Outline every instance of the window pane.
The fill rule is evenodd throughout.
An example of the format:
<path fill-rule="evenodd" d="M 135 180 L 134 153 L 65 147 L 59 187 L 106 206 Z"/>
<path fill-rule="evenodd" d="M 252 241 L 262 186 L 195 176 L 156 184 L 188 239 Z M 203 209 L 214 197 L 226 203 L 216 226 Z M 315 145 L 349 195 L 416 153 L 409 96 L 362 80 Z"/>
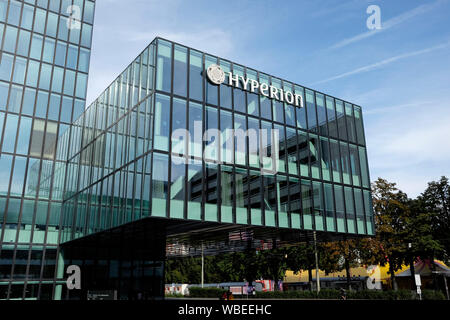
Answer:
<path fill-rule="evenodd" d="M 168 186 L 168 156 L 156 153 L 153 154 L 152 185 L 152 209 L 151 216 L 160 216 L 165 217 L 166 215 L 167 198 Z"/>
<path fill-rule="evenodd" d="M 240 112 L 245 113 L 247 108 L 246 105 L 246 98 L 245 93 L 242 88 L 241 90 L 242 84 L 240 80 L 239 83 L 239 88 L 233 88 L 234 102 L 234 110 Z M 239 77 L 244 76 L 244 69 L 242 66 L 234 65 L 233 68 L 233 75 L 234 77 L 239 76 Z"/>
<path fill-rule="evenodd" d="M 343 102 L 339 100 L 335 100 L 336 105 L 336 109 L 338 126 L 339 134 L 339 138 L 343 140 L 348 140 L 347 136 L 346 121 L 344 110 Z"/>
<path fill-rule="evenodd" d="M 220 94 L 220 101 L 221 107 L 229 109 L 233 108 L 232 107 L 232 91 L 231 86 L 225 85 L 229 83 L 229 73 L 231 69 L 230 64 L 230 63 L 220 60 L 220 65 L 223 70 L 225 74 L 225 79 L 224 84 L 219 86 Z"/>
<path fill-rule="evenodd" d="M 312 192 L 311 185 L 310 181 L 306 180 L 302 180 L 301 183 L 301 193 L 303 216 L 304 229 L 311 230 L 313 229 L 312 218 Z"/>
<path fill-rule="evenodd" d="M 335 197 L 336 211 L 337 227 L 337 231 L 340 232 L 346 232 L 345 221 L 344 200 L 343 192 L 343 188 L 344 187 L 335 185 L 334 187 Z"/>
<path fill-rule="evenodd" d="M 171 152 L 179 155 L 183 155 L 187 153 L 186 150 L 186 146 L 189 138 L 186 134 L 186 101 L 181 99 L 174 98 L 173 102 L 172 121 L 172 135 L 171 139 L 172 143 L 172 148 Z"/>
<path fill-rule="evenodd" d="M 310 90 L 306 89 L 306 105 L 308 121 L 308 129 L 313 132 L 319 132 L 317 122 L 315 106 L 314 97 L 314 92 Z"/>
<path fill-rule="evenodd" d="M 317 182 L 313 182 L 312 185 L 313 185 L 313 189 L 314 199 L 313 198 L 314 206 L 315 228 L 317 230 L 323 231 L 324 230 L 323 217 L 324 212 L 323 205 L 323 196 L 322 192 L 321 183 Z"/>
<path fill-rule="evenodd" d="M 338 138 L 338 129 L 337 125 L 335 109 L 334 102 L 333 98 L 329 97 L 326 97 L 326 107 L 328 122 L 328 126 L 329 134 L 331 137 Z"/>
<path fill-rule="evenodd" d="M 29 145 L 32 120 L 31 118 L 22 116 L 20 122 L 20 126 L 18 139 L 17 148 L 16 152 L 20 154 L 27 154 Z"/>
<path fill-rule="evenodd" d="M 190 62 L 189 85 L 190 85 L 189 92 L 189 98 L 201 101 L 203 100 L 203 80 L 202 73 L 203 69 L 202 66 L 203 65 L 202 60 L 202 54 L 199 52 L 191 50 L 190 53 Z"/>
<path fill-rule="evenodd" d="M 217 209 L 218 201 L 218 169 L 216 164 L 206 163 L 206 192 L 205 215 L 205 221 L 218 221 L 218 207 Z M 191 188 L 189 182 L 188 188 Z M 196 184 L 198 189 L 198 181 Z M 197 178 L 195 181 L 199 180 Z"/>
<path fill-rule="evenodd" d="M 30 150 L 30 155 L 34 157 L 39 157 L 41 156 L 42 146 L 44 138 L 45 122 L 42 120 L 35 119 L 34 121 L 33 128 L 31 145 Z"/>
<path fill-rule="evenodd" d="M 235 181 L 236 179 L 236 224 L 248 224 L 248 215 L 247 211 L 248 203 L 248 187 L 247 170 L 239 168 L 236 168 Z"/>
<path fill-rule="evenodd" d="M 205 79 L 206 84 L 205 88 L 206 92 L 206 100 L 208 104 L 218 105 L 218 86 L 214 84 L 213 84 L 204 77 Z M 209 57 L 211 56 L 205 56 L 205 70 L 207 70 L 209 66 L 213 64 L 217 64 L 217 58 Z"/>
<path fill-rule="evenodd" d="M 190 102 L 189 105 L 189 131 L 191 139 L 189 146 L 189 155 L 198 157 L 202 157 L 202 146 L 203 138 L 201 133 L 203 132 L 203 110 L 202 105 L 196 103 Z M 197 130 L 200 134 L 196 133 Z"/>
<path fill-rule="evenodd" d="M 188 166 L 187 189 L 188 199 L 187 208 L 188 206 L 187 219 L 201 220 L 201 214 L 202 190 L 203 186 L 202 181 L 203 174 L 202 165 L 201 161 L 194 160 L 190 160 Z M 214 218 L 214 210 L 209 212 L 209 218 L 212 222 Z"/>
<path fill-rule="evenodd" d="M 354 111 L 356 127 L 357 139 L 358 144 L 365 145 L 365 139 L 364 135 L 363 124 L 362 113 L 360 107 L 356 106 L 354 106 Z"/>
<path fill-rule="evenodd" d="M 166 92 L 170 92 L 171 88 L 171 52 L 172 44 L 168 42 L 162 40 L 158 40 L 158 51 L 157 64 L 156 87 L 157 90 L 161 90 Z"/>
<path fill-rule="evenodd" d="M 184 215 L 185 185 L 185 180 L 186 176 L 185 171 L 186 166 L 185 160 L 186 159 L 172 156 L 171 169 L 170 199 L 170 218 L 178 218 L 183 219 Z"/>
<path fill-rule="evenodd" d="M 175 44 L 174 63 L 174 78 L 173 82 L 174 90 L 174 94 L 185 96 L 187 95 L 187 48 L 176 45 Z"/>
<path fill-rule="evenodd" d="M 335 231 L 334 216 L 334 203 L 332 185 L 330 184 L 324 183 L 324 197 L 325 211 L 326 219 L 327 231 Z"/>
<path fill-rule="evenodd" d="M 353 109 L 351 104 L 345 103 L 345 110 L 347 126 L 348 137 L 350 142 L 352 142 L 356 143 L 356 131 L 354 119 L 353 114 Z"/>

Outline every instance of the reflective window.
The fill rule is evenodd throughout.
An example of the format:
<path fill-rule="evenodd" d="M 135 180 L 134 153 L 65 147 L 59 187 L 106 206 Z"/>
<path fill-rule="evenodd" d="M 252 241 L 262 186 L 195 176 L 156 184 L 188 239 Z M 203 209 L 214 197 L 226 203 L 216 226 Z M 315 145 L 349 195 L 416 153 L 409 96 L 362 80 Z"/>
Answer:
<path fill-rule="evenodd" d="M 189 102 L 189 131 L 191 139 L 189 145 L 189 156 L 195 156 L 200 158 L 202 157 L 203 129 L 203 109 L 202 105 L 193 102 Z"/>
<path fill-rule="evenodd" d="M 324 96 L 321 94 L 317 93 L 316 96 L 317 113 L 318 119 L 319 131 L 321 135 L 328 135 L 327 121 L 325 105 Z"/>
<path fill-rule="evenodd" d="M 326 99 L 326 110 L 328 121 L 328 125 L 329 135 L 334 138 L 338 138 L 338 129 L 337 125 L 335 107 L 333 98 L 327 96 Z"/>
<path fill-rule="evenodd" d="M 215 161 L 219 161 L 219 146 L 220 146 L 219 142 L 220 138 L 218 128 L 218 112 L 216 108 L 211 107 L 207 107 L 206 112 L 205 123 L 205 127 L 206 131 L 204 135 L 205 141 L 205 146 L 204 155 L 205 159 Z"/>
<path fill-rule="evenodd" d="M 365 148 L 363 147 L 358 147 L 359 151 L 359 156 L 361 172 L 362 183 L 363 187 L 368 188 L 369 188 L 370 184 L 369 177 L 368 166 L 367 161 Z"/>
<path fill-rule="evenodd" d="M 354 208 L 353 197 L 352 188 L 348 187 L 344 187 L 345 198 L 345 202 L 347 217 L 347 232 L 350 233 L 356 233 L 355 226 L 355 212 Z"/>
<path fill-rule="evenodd" d="M 159 150 L 168 151 L 169 144 L 170 128 L 170 99 L 168 96 L 157 94 L 155 101 L 155 110 L 154 131 L 155 135 L 154 142 L 154 148 Z"/>
<path fill-rule="evenodd" d="M 234 110 L 240 112 L 245 113 L 247 109 L 246 106 L 246 98 L 245 91 L 242 89 L 243 87 L 242 83 L 239 79 L 238 83 L 239 82 L 238 88 L 234 87 L 233 89 L 234 99 Z M 242 76 L 243 78 L 244 76 L 244 67 L 236 65 L 234 65 L 233 68 L 233 74 L 234 78 L 239 77 L 240 80 Z"/>
<path fill-rule="evenodd" d="M 336 182 L 340 183 L 341 181 L 341 164 L 340 157 L 339 142 L 336 140 L 330 139 L 330 160 L 332 172 L 332 177 L 334 182 Z"/>
<path fill-rule="evenodd" d="M 20 122 L 20 126 L 18 139 L 16 153 L 23 154 L 27 155 L 29 145 L 31 129 L 32 125 L 32 119 L 28 117 L 22 116 Z"/>
<path fill-rule="evenodd" d="M 217 105 L 218 103 L 218 86 L 214 84 L 212 84 L 208 79 L 207 81 L 207 77 L 204 77 L 206 83 L 205 87 L 206 93 L 206 102 L 209 104 Z M 212 57 L 208 56 L 205 56 L 205 70 L 207 70 L 209 66 L 213 64 L 217 64 L 217 58 Z"/>
<path fill-rule="evenodd" d="M 10 81 L 12 73 L 13 60 L 14 60 L 13 56 L 12 56 L 8 54 L 2 54 L 2 57 L 0 63 L 0 78 L 1 80 Z"/>
<path fill-rule="evenodd" d="M 320 179 L 320 165 L 321 157 L 319 145 L 319 140 L 317 135 L 309 134 L 309 139 L 310 162 L 311 173 L 312 177 L 316 179 Z"/>
<path fill-rule="evenodd" d="M 233 108 L 232 107 L 232 88 L 226 84 L 230 83 L 229 82 L 229 73 L 231 69 L 230 63 L 222 60 L 220 60 L 220 65 L 223 70 L 225 74 L 225 80 L 223 84 L 219 86 L 220 94 L 220 103 L 221 107 L 229 109 Z"/>
<path fill-rule="evenodd" d="M 9 181 L 10 181 L 11 168 L 12 164 L 12 157 L 11 155 L 1 154 L 0 157 L 0 194 L 2 195 L 6 195 L 8 191 L 8 189 L 10 185 Z"/>
<path fill-rule="evenodd" d="M 250 215 L 251 219 L 250 223 L 253 225 L 262 225 L 262 213 L 261 194 L 260 189 L 261 191 L 261 175 L 259 171 L 250 170 L 248 178 L 249 182 L 249 187 Z"/>
<path fill-rule="evenodd" d="M 23 92 L 23 87 L 14 85 L 11 86 L 10 94 L 8 110 L 12 112 L 14 112 L 19 113 L 21 105 Z"/>
<path fill-rule="evenodd" d="M 157 66 L 156 85 L 156 89 L 161 91 L 170 92 L 171 88 L 171 66 L 172 44 L 168 42 L 159 39 L 158 44 L 157 53 L 158 51 L 157 60 Z"/>
<path fill-rule="evenodd" d="M 197 160 L 190 160 L 188 164 L 187 183 L 187 196 L 188 194 L 187 203 L 187 219 L 201 220 L 202 201 L 203 187 L 202 179 L 203 177 L 202 162 Z M 210 221 L 214 221 L 214 210 L 209 211 L 209 217 Z M 211 207 L 208 208 L 211 209 Z"/>
<path fill-rule="evenodd" d="M 186 135 L 186 101 L 181 99 L 173 98 L 172 125 L 172 133 L 171 137 L 172 145 L 172 150 L 171 152 L 176 154 L 183 155 L 187 153 L 186 145 L 187 147 L 188 138 Z"/>
<path fill-rule="evenodd" d="M 348 144 L 341 142 L 340 145 L 341 160 L 343 179 L 343 183 L 348 184 L 350 184 L 351 168 L 349 154 Z"/>
<path fill-rule="evenodd" d="M 175 45 L 174 52 L 174 69 L 173 90 L 174 94 L 179 95 L 185 97 L 187 94 L 187 48 Z"/>
<path fill-rule="evenodd" d="M 261 117 L 267 119 L 271 120 L 272 118 L 272 113 L 271 100 L 267 97 L 261 94 L 260 97 L 260 107 Z M 269 86 L 269 79 L 268 75 L 260 74 L 260 84 L 264 84 L 268 86 Z"/>
<path fill-rule="evenodd" d="M 326 221 L 327 231 L 335 231 L 334 216 L 334 207 L 333 190 L 332 185 L 327 183 L 323 183 L 324 189 L 324 199 L 325 209 Z"/>
<path fill-rule="evenodd" d="M 265 226 L 276 226 L 275 216 L 276 212 L 277 204 L 276 188 L 274 176 L 266 175 L 261 176 L 263 180 L 264 194 L 264 198 Z"/>
<path fill-rule="evenodd" d="M 221 186 L 220 184 L 221 190 L 221 222 L 232 223 L 233 221 L 233 205 L 234 191 L 233 184 L 234 186 L 233 177 L 233 171 L 232 167 L 228 166 L 221 166 Z"/>
<path fill-rule="evenodd" d="M 284 228 L 288 228 L 289 226 L 288 216 L 289 208 L 289 192 L 288 188 L 287 177 L 278 174 L 277 179 L 277 190 L 278 200 L 277 198 L 278 204 L 278 226 Z"/>
<path fill-rule="evenodd" d="M 301 183 L 301 189 L 302 209 L 303 217 L 304 229 L 311 230 L 313 229 L 312 214 L 312 193 L 311 184 L 309 180 L 302 180 Z"/>
<path fill-rule="evenodd" d="M 205 210 L 205 221 L 218 221 L 218 207 L 217 209 L 218 201 L 218 187 L 219 189 L 218 174 L 219 176 L 217 165 L 212 163 L 206 163 L 206 173 L 205 175 L 206 179 Z M 197 176 L 197 184 L 199 178 Z M 188 188 L 190 187 L 188 184 Z M 201 176 L 200 179 L 201 182 Z"/>
<path fill-rule="evenodd" d="M 324 213 L 323 202 L 323 196 L 321 184 L 320 182 L 315 182 L 315 180 L 312 184 L 313 188 L 314 200 L 313 198 L 314 208 L 315 226 L 315 230 L 318 230 L 323 231 L 324 229 L 324 222 L 323 217 Z"/>
<path fill-rule="evenodd" d="M 323 137 L 320 137 L 320 142 L 321 158 L 322 176 L 324 180 L 330 181 L 331 179 L 331 166 L 330 151 L 328 139 Z"/>
<path fill-rule="evenodd" d="M 347 127 L 348 137 L 349 141 L 352 142 L 356 143 L 356 132 L 355 123 L 353 115 L 353 109 L 351 104 L 347 103 L 345 103 L 345 110 Z"/>
<path fill-rule="evenodd" d="M 231 112 L 226 111 L 222 110 L 220 113 L 221 143 L 222 144 L 221 151 L 221 161 L 228 163 L 233 163 L 234 147 L 233 142 L 234 144 L 233 125 L 232 116 Z"/>
<path fill-rule="evenodd" d="M 286 150 L 288 166 L 288 170 L 289 174 L 294 175 L 298 175 L 298 162 L 297 141 L 297 133 L 295 129 L 287 128 L 286 129 Z"/>
<path fill-rule="evenodd" d="M 2 152 L 5 152 L 14 153 L 15 142 L 16 140 L 16 136 L 18 128 L 18 115 L 8 114 L 6 121 L 2 148 Z"/>
<path fill-rule="evenodd" d="M 4 39 L 3 50 L 9 52 L 13 53 L 15 52 L 16 44 L 18 29 L 14 27 L 8 26 L 6 26 L 6 31 L 4 37 Z"/>
<path fill-rule="evenodd" d="M 296 107 L 296 113 L 297 127 L 300 128 L 305 129 L 307 128 L 306 117 L 306 107 L 304 106 L 302 107 L 298 106 L 300 107 Z M 302 100 L 305 101 L 304 98 L 304 90 L 303 88 L 298 86 L 294 86 L 295 90 L 295 94 L 298 94 L 302 96 Z"/>
<path fill-rule="evenodd" d="M 355 204 L 355 208 L 357 221 L 357 230 L 358 234 L 365 234 L 365 227 L 364 214 L 365 216 L 364 209 L 362 195 L 362 191 L 359 189 L 354 189 Z"/>
<path fill-rule="evenodd" d="M 153 155 L 152 182 L 152 208 L 151 215 L 156 216 L 165 217 L 166 213 L 168 186 L 168 156 L 163 154 L 155 153 Z"/>
<path fill-rule="evenodd" d="M 300 168 L 300 173 L 302 176 L 309 177 L 309 144 L 308 140 L 307 135 L 305 132 L 301 131 L 297 131 L 298 133 L 297 142 L 298 140 L 298 156 Z"/>
<path fill-rule="evenodd" d="M 241 165 L 246 165 L 246 154 L 247 152 L 246 135 L 247 130 L 246 119 L 244 116 L 235 114 L 234 119 L 234 133 L 235 159 L 235 163 Z M 259 126 L 258 121 L 254 119 L 249 119 L 249 128 L 254 129 L 248 131 L 251 132 L 253 139 L 253 143 L 249 146 L 250 150 L 250 165 L 253 166 L 259 167 L 258 154 L 258 149 L 259 138 L 258 140 Z"/>
<path fill-rule="evenodd" d="M 235 178 L 236 184 L 236 223 L 241 224 L 248 224 L 248 215 L 247 211 L 248 203 L 248 175 L 246 169 L 236 168 Z"/>
<path fill-rule="evenodd" d="M 308 129 L 313 132 L 319 132 L 317 122 L 317 118 L 316 116 L 314 92 L 310 90 L 306 89 L 305 91 L 306 101 L 306 107 L 308 122 Z"/>
<path fill-rule="evenodd" d="M 172 155 L 171 162 L 171 171 L 170 194 L 170 218 L 183 218 L 185 197 L 185 185 L 186 173 L 185 175 L 186 166 L 185 159 L 173 156 Z"/>
<path fill-rule="evenodd" d="M 356 146 L 351 144 L 349 146 L 350 166 L 351 164 L 352 177 L 353 185 L 359 186 L 361 185 L 361 181 L 360 177 L 361 175 L 360 168 L 360 164 L 358 154 L 358 150 Z"/>
<path fill-rule="evenodd" d="M 336 111 L 337 117 L 338 128 L 339 134 L 339 138 L 343 140 L 348 140 L 347 135 L 346 123 L 346 119 L 344 111 L 344 107 L 343 102 L 339 100 L 335 100 Z"/>
<path fill-rule="evenodd" d="M 24 184 L 24 180 L 26 169 L 26 165 L 27 159 L 26 157 L 22 157 L 16 156 L 15 158 L 13 175 L 12 177 L 11 184 L 10 195 L 19 196 L 23 195 L 22 194 Z"/>
<path fill-rule="evenodd" d="M 202 72 L 203 70 L 202 55 L 201 53 L 190 49 L 190 60 L 189 83 L 189 97 L 196 100 L 201 101 L 203 100 L 203 81 Z"/>
<path fill-rule="evenodd" d="M 42 147 L 44 139 L 45 127 L 45 121 L 36 119 L 34 121 L 32 134 L 31 137 L 30 155 L 34 157 L 40 157 L 42 152 Z"/>
<path fill-rule="evenodd" d="M 17 54 L 25 56 L 27 57 L 30 44 L 31 33 L 27 31 L 21 29 L 19 33 L 19 37 L 17 49 Z"/>
<path fill-rule="evenodd" d="M 365 143 L 365 139 L 363 126 L 363 122 L 361 108 L 357 106 L 354 106 L 354 111 L 356 130 L 357 136 L 357 140 L 358 144 L 364 145 Z"/>
<path fill-rule="evenodd" d="M 344 199 L 343 192 L 343 188 L 342 186 L 334 185 L 335 202 L 336 208 L 337 232 L 346 232 L 345 220 Z"/>

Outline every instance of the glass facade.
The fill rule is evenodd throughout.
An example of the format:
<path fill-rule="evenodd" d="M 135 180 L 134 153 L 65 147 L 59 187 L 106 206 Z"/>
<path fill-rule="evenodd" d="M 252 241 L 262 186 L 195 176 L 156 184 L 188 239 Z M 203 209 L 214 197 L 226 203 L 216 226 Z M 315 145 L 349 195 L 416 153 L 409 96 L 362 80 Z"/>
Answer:
<path fill-rule="evenodd" d="M 75 136 L 82 136 L 76 143 L 72 143 L 69 152 L 68 184 L 65 195 L 62 242 L 68 241 L 123 225 L 147 217 L 207 221 L 244 225 L 368 235 L 373 234 L 373 220 L 370 205 L 364 205 L 370 201 L 369 178 L 361 109 L 355 105 L 201 52 L 158 38 L 147 47 L 75 123 Z M 222 65 L 224 70 L 300 94 L 304 97 L 305 108 L 297 107 L 246 91 L 241 87 L 229 86 L 227 80 L 221 85 L 211 84 L 205 75 L 205 69 L 212 64 Z M 265 133 L 277 130 L 277 136 Z M 277 161 L 270 157 L 276 151 Z"/>
<path fill-rule="evenodd" d="M 69 134 L 73 119 L 77 119 L 84 112 L 95 2 L 90 0 L 0 0 L 0 181 L 0 299 L 52 299 L 55 284 L 65 282 L 62 276 L 56 278 L 56 269 L 59 246 L 61 209 L 63 200 L 64 173 L 69 141 L 64 141 L 62 137 Z"/>
<path fill-rule="evenodd" d="M 129 243 L 138 256 L 117 256 L 128 248 L 115 236 L 131 230 L 144 241 L 149 230 L 165 229 L 165 224 L 186 223 L 252 228 L 283 232 L 304 233 L 314 230 L 335 235 L 374 235 L 368 167 L 361 107 L 353 104 L 220 58 L 159 38 L 155 39 L 83 113 L 86 71 L 78 68 L 90 59 L 81 52 L 90 48 L 83 45 L 84 21 L 75 44 L 70 30 L 65 38 L 59 39 L 59 23 L 54 23 L 54 47 L 46 49 L 48 35 L 30 30 L 28 56 L 4 52 L 0 74 L 9 74 L 9 81 L 0 81 L 0 94 L 6 93 L 5 106 L 0 113 L 2 135 L 1 176 L 12 183 L 0 182 L 1 209 L 5 212 L 2 227 L 1 275 L 10 278 L 0 281 L 1 298 L 16 298 L 10 294 L 19 291 L 15 279 L 26 279 L 22 295 L 28 295 L 26 284 L 36 271 L 38 297 L 73 298 L 63 284 L 64 266 L 78 264 L 91 271 L 88 276 L 107 274 L 103 285 L 117 289 L 125 297 L 132 283 L 148 283 L 143 290 L 158 295 L 163 277 L 164 247 L 142 254 L 135 243 Z M 236 86 L 228 86 L 228 72 L 301 96 L 305 106 L 300 107 L 246 90 L 241 82 Z M 206 78 L 206 69 L 215 63 L 225 71 L 225 83 L 214 85 Z M 4 19 L 2 44 L 11 47 L 9 17 Z M 111 236 L 121 249 L 104 252 L 102 238 Z M 6 17 L 14 1 L 6 2 Z M 22 70 L 13 66 L 22 64 L 25 71 L 21 85 Z M 37 11 L 44 0 L 31 6 Z M 92 21 L 86 21 L 87 29 L 92 30 Z M 40 60 L 32 57 L 40 49 Z M 45 14 L 53 13 L 52 8 L 45 8 Z M 45 51 L 53 58 L 48 64 Z M 163 233 L 159 242 L 166 241 Z"/>

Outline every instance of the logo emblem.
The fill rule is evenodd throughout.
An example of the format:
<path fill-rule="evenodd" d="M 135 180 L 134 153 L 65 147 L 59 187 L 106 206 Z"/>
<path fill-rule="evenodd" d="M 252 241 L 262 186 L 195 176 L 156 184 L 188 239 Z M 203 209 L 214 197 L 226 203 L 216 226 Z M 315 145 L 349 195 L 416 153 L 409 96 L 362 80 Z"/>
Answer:
<path fill-rule="evenodd" d="M 225 74 L 222 68 L 219 66 L 215 64 L 213 64 L 209 66 L 207 70 L 207 75 L 210 81 L 215 84 L 218 85 L 219 85 L 225 81 Z"/>

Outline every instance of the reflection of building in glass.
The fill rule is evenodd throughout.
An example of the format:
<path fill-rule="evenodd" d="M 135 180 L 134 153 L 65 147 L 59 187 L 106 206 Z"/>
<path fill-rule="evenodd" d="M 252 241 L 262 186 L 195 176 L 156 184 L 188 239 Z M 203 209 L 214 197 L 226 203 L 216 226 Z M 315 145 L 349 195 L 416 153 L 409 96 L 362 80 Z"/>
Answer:
<path fill-rule="evenodd" d="M 130 298 L 138 291 L 154 296 L 163 295 L 162 272 L 164 256 L 198 254 L 201 247 L 210 254 L 222 251 L 265 248 L 306 240 L 314 230 L 322 240 L 373 235 L 373 220 L 361 107 L 219 58 L 158 38 L 153 41 L 74 123 L 71 129 L 62 136 L 62 144 L 68 146 L 67 178 L 64 188 L 56 182 L 57 190 L 64 190 L 61 247 L 65 264 L 82 263 L 88 279 L 97 279 L 94 284 L 85 279 L 84 288 L 94 290 L 115 289 L 121 298 Z M 227 79 L 220 85 L 209 83 L 204 71 L 212 64 L 219 64 L 224 71 L 239 75 L 302 95 L 305 107 L 298 107 L 228 85 Z M 68 292 L 62 287 L 57 298 L 82 297 L 86 292 Z M 190 139 L 183 139 L 172 133 L 180 128 L 189 132 Z M 279 135 L 264 136 L 263 131 L 277 130 Z M 245 236 L 237 240 L 236 233 L 244 232 Z M 262 155 L 272 156 L 279 161 L 268 160 Z M 205 133 L 206 141 L 195 138 Z M 213 135 L 211 129 L 220 130 L 219 135 Z M 59 265 L 57 273 L 62 273 L 64 265 Z M 55 181 L 64 181 L 56 173 Z M 241 136 L 248 130 L 252 134 Z"/>

